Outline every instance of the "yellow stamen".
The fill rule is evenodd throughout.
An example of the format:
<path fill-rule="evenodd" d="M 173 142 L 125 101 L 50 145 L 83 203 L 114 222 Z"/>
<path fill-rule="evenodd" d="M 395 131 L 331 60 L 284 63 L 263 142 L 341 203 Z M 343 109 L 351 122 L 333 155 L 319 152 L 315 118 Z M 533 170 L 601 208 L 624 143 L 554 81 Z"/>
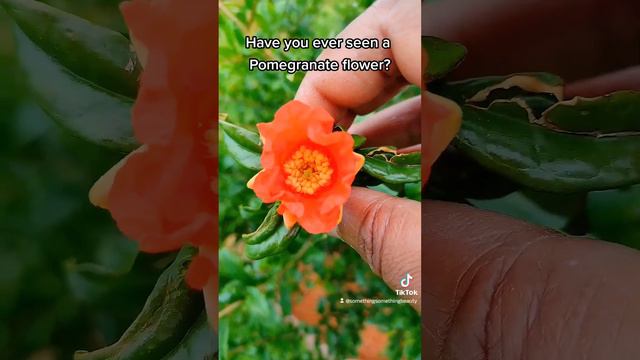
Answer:
<path fill-rule="evenodd" d="M 328 184 L 333 173 L 328 157 L 318 150 L 312 150 L 305 146 L 301 146 L 284 165 L 284 170 L 287 175 L 286 183 L 296 191 L 300 193 L 311 195 L 315 193 L 318 189 Z"/>

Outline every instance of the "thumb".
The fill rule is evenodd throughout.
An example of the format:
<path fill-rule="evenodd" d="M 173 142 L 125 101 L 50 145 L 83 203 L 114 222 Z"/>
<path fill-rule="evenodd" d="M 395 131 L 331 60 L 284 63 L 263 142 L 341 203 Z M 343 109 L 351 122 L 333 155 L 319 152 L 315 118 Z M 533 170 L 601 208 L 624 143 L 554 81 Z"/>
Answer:
<path fill-rule="evenodd" d="M 350 199 L 345 205 L 343 211 L 343 219 L 336 229 L 335 233 L 357 251 L 361 256 L 371 267 L 392 289 L 407 290 L 414 290 L 416 295 L 403 296 L 418 302 L 411 305 L 420 312 L 421 268 L 420 254 L 421 248 L 420 238 L 421 230 L 421 212 L 420 203 L 416 201 L 398 198 L 379 192 L 363 188 L 353 187 Z M 407 288 L 400 285 L 401 280 L 405 278 L 408 272 L 412 278 Z"/>
<path fill-rule="evenodd" d="M 635 359 L 638 354 L 637 334 L 640 329 L 640 308 L 628 305 L 640 303 L 637 275 L 640 271 L 640 255 L 638 251 L 615 244 L 581 238 L 573 238 L 500 215 L 458 204 L 424 201 L 422 212 L 424 219 L 423 243 L 428 250 L 424 255 L 425 295 L 423 301 L 424 307 L 426 352 L 428 358 L 461 359 L 481 358 L 486 359 L 552 358 L 567 359 Z"/>

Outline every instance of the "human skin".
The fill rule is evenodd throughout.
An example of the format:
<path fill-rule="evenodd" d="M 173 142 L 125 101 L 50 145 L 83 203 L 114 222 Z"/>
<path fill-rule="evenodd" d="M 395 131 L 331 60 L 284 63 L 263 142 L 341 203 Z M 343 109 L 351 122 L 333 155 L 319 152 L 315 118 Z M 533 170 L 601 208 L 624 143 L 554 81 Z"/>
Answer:
<path fill-rule="evenodd" d="M 295 98 L 309 105 L 324 107 L 342 126 L 350 126 L 356 114 L 366 114 L 378 108 L 389 100 L 408 84 L 419 86 L 421 79 L 420 14 L 420 4 L 418 0 L 382 0 L 375 3 L 341 32 L 338 36 L 355 38 L 386 37 L 391 40 L 391 49 L 358 50 L 340 49 L 326 49 L 318 58 L 340 60 L 347 57 L 356 60 L 380 60 L 386 58 L 392 59 L 390 72 L 311 72 L 306 75 Z M 421 293 L 420 248 L 420 202 L 400 199 L 367 189 L 354 187 L 350 199 L 344 206 L 342 222 L 333 233 L 350 244 L 393 289 L 399 288 L 400 281 L 408 271 L 413 277 L 412 288 Z M 357 125 L 350 128 L 351 132 L 363 134 L 369 138 L 367 144 L 394 145 L 402 147 L 418 144 L 420 140 L 420 99 L 415 97 L 372 116 L 365 126 Z M 395 124 L 391 137 L 385 135 L 387 123 L 391 119 Z M 419 301 L 414 307 L 420 312 Z"/>
<path fill-rule="evenodd" d="M 582 238 L 568 237 L 493 213 L 480 211 L 464 205 L 436 202 L 423 202 L 423 244 L 425 248 L 422 271 L 424 278 L 423 315 L 426 346 L 423 350 L 429 359 L 638 359 L 640 345 L 637 340 L 640 332 L 640 289 L 637 278 L 640 267 L 640 252 L 616 244 Z"/>
<path fill-rule="evenodd" d="M 640 266 L 640 252 L 616 244 L 566 236 L 503 216 L 462 205 L 427 201 L 423 202 L 421 214 L 416 202 L 392 197 L 366 189 L 355 188 L 345 207 L 343 221 L 334 232 L 358 251 L 393 289 L 397 286 L 398 276 L 419 269 L 424 279 L 421 293 L 426 347 L 422 350 L 427 359 L 636 359 L 640 353 L 640 307 L 640 285 L 636 279 Z M 446 0 L 423 6 L 422 30 L 427 34 L 463 42 L 470 50 L 468 59 L 454 75 L 458 78 L 530 70 L 554 71 L 572 82 L 566 88 L 567 95 L 597 96 L 618 89 L 640 89 L 640 22 L 638 18 L 640 1 L 525 1 L 499 0 Z M 383 104 L 405 83 L 418 84 L 419 68 L 413 43 L 405 39 L 402 47 L 394 42 L 392 52 L 375 55 L 391 56 L 399 70 L 386 77 L 376 73 L 310 73 L 303 82 L 297 96 L 302 101 L 327 108 L 341 124 L 351 124 L 354 114 L 368 113 Z M 416 111 L 418 100 L 412 99 L 375 114 L 368 121 L 352 126 L 349 131 L 364 135 L 374 145 L 388 145 L 391 140 L 399 147 L 415 145 L 420 121 Z M 380 33 L 391 38 L 399 23 L 405 38 L 412 36 L 416 2 L 388 0 L 365 12 L 343 31 L 345 35 Z M 325 51 L 320 57 L 338 59 L 355 56 L 348 50 Z M 420 246 L 424 247 L 422 263 L 425 267 L 420 268 Z M 410 57 L 415 65 L 406 64 Z"/>

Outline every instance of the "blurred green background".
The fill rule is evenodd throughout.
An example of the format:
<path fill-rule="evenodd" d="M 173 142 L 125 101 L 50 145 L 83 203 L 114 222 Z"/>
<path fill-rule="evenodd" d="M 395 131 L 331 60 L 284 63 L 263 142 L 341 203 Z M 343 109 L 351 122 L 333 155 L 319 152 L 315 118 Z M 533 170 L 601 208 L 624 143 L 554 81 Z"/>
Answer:
<path fill-rule="evenodd" d="M 299 235 L 287 253 L 256 261 L 244 258 L 240 235 L 255 230 L 267 210 L 245 185 L 254 173 L 239 166 L 228 154 L 223 144 L 220 148 L 220 315 L 220 359 L 309 359 L 324 358 L 419 359 L 421 343 L 420 318 L 409 305 L 340 305 L 340 298 L 395 298 L 395 294 L 381 281 L 349 246 L 337 239 L 326 236 Z M 223 0 L 219 2 L 220 111 L 227 114 L 230 122 L 247 125 L 270 121 L 278 108 L 293 98 L 303 74 L 290 75 L 277 72 L 250 72 L 247 68 L 247 58 L 294 60 L 313 60 L 320 52 L 312 49 L 301 49 L 292 51 L 244 49 L 244 35 L 254 35 L 265 38 L 300 38 L 333 37 L 371 4 L 371 0 L 340 1 L 306 1 L 300 0 L 254 1 Z M 393 102 L 418 94 L 418 89 L 410 88 L 396 98 Z M 372 353 L 364 353 L 362 343 Z"/>
<path fill-rule="evenodd" d="M 138 255 L 135 243 L 127 240 L 119 233 L 108 212 L 95 208 L 88 202 L 87 193 L 94 181 L 124 155 L 74 137 L 53 123 L 34 102 L 24 83 L 22 71 L 15 57 L 15 48 L 11 29 L 13 25 L 0 7 L 0 154 L 0 359 L 69 359 L 77 349 L 94 349 L 114 342 L 137 315 L 161 270 L 171 259 L 164 256 Z M 121 32 L 126 30 L 115 0 L 45 1 L 44 2 Z"/>

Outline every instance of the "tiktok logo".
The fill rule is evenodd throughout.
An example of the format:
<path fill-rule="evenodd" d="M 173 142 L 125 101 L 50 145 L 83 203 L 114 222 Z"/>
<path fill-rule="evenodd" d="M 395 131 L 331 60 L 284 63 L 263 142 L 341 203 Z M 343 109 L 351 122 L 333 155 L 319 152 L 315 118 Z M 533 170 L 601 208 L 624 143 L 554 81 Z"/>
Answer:
<path fill-rule="evenodd" d="M 418 291 L 413 289 L 395 289 L 397 295 L 402 296 L 411 296 L 418 295 Z M 410 286 L 411 281 L 414 277 L 409 274 L 411 273 L 406 273 L 405 277 L 404 277 L 400 280 L 400 284 L 402 288 L 406 288 Z"/>
<path fill-rule="evenodd" d="M 414 278 L 409 274 L 411 273 L 407 273 L 405 277 L 401 279 L 400 283 L 401 287 L 405 288 L 409 287 L 410 283 L 410 281 Z"/>

